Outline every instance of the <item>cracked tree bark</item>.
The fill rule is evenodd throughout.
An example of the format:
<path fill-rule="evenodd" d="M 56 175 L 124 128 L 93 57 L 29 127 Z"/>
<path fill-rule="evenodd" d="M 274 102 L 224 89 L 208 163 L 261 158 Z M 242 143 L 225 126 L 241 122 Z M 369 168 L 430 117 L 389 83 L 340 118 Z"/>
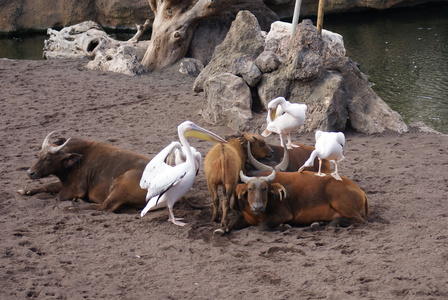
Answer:
<path fill-rule="evenodd" d="M 166 66 L 173 64 L 185 56 L 190 44 L 195 29 L 200 20 L 220 13 L 233 3 L 236 0 L 149 0 L 149 4 L 155 16 L 153 22 L 151 40 L 141 63 L 151 71 L 159 70 Z"/>

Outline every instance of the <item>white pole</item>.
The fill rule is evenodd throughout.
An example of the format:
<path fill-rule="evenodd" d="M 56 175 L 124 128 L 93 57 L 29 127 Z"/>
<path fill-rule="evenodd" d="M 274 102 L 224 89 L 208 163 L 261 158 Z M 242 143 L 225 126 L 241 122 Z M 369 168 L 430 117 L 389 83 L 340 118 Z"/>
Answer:
<path fill-rule="evenodd" d="M 298 23 L 300 13 L 301 3 L 303 1 L 299 0 L 296 0 L 294 12 L 292 24 L 291 36 L 291 40 L 293 36 Z"/>

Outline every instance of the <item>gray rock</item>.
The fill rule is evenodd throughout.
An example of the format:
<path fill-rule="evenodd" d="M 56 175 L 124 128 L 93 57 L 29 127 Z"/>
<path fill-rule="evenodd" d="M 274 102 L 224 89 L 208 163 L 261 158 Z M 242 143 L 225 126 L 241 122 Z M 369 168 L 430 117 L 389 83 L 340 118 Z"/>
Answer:
<path fill-rule="evenodd" d="M 252 102 L 252 98 L 250 89 L 242 78 L 230 73 L 223 73 L 209 78 L 204 84 L 204 89 L 206 97 L 200 113 L 206 122 L 216 125 L 225 125 L 236 131 L 244 131 L 249 129 L 248 125 L 253 116 L 251 110 Z"/>
<path fill-rule="evenodd" d="M 249 55 L 244 55 L 238 58 L 237 58 L 232 61 L 232 72 L 234 75 L 241 76 L 245 81 L 249 87 L 253 87 L 257 85 L 261 78 L 262 74 L 258 67 L 255 65 L 253 57 Z"/>
<path fill-rule="evenodd" d="M 182 60 L 181 59 L 180 65 L 179 72 L 186 75 L 190 75 L 196 77 L 199 75 L 202 70 L 203 70 L 204 66 L 201 61 L 191 58 L 186 58 Z"/>
<path fill-rule="evenodd" d="M 223 42 L 217 46 L 210 62 L 199 75 L 194 82 L 193 89 L 196 92 L 200 92 L 204 90 L 203 86 L 205 81 L 215 75 L 222 73 L 229 73 L 233 70 L 231 65 L 233 60 L 247 54 L 256 57 L 264 50 L 264 38 L 257 20 L 253 14 L 248 11 L 240 11 L 232 25 Z"/>
<path fill-rule="evenodd" d="M 255 60 L 255 65 L 259 68 L 262 73 L 268 73 L 277 70 L 278 68 L 282 63 L 283 59 L 271 51 L 263 51 Z"/>

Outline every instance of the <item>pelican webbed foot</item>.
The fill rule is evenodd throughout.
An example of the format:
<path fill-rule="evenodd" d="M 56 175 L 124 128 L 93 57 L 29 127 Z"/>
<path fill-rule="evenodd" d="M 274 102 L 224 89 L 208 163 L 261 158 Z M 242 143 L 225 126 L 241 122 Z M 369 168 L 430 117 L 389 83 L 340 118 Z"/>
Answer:
<path fill-rule="evenodd" d="M 314 174 L 315 176 L 324 177 L 327 175 L 324 173 L 319 173 L 321 172 Z"/>
<path fill-rule="evenodd" d="M 334 172 L 335 173 L 331 173 L 331 176 L 337 180 L 342 181 L 342 179 L 339 174 Z"/>
<path fill-rule="evenodd" d="M 171 222 L 174 224 L 182 227 L 186 225 L 187 223 L 180 221 L 182 218 L 175 218 L 174 220 L 170 218 L 170 219 L 167 220 Z"/>

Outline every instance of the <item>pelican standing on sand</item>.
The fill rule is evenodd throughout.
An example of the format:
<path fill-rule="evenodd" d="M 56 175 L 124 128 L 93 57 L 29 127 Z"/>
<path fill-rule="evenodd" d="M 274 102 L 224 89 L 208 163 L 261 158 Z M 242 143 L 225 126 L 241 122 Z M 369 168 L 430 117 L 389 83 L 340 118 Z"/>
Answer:
<path fill-rule="evenodd" d="M 173 142 L 165 148 L 148 163 L 142 175 L 140 182 L 140 187 L 147 190 L 146 200 L 148 203 L 141 213 L 142 218 L 148 211 L 164 207 L 168 207 L 169 213 L 169 219 L 172 223 L 183 227 L 186 223 L 180 221 L 181 219 L 174 217 L 173 210 L 174 204 L 192 188 L 196 174 L 195 159 L 186 137 L 195 137 L 209 141 L 226 143 L 226 141 L 217 135 L 197 125 L 190 121 L 186 121 L 178 126 L 178 134 L 180 142 Z M 174 149 L 181 147 L 186 157 L 185 162 L 172 166 L 164 162 Z"/>
<path fill-rule="evenodd" d="M 300 147 L 292 144 L 290 134 L 293 130 L 297 129 L 304 124 L 307 108 L 307 104 L 291 103 L 283 97 L 278 97 L 268 102 L 267 126 L 265 130 L 263 131 L 262 136 L 267 137 L 273 132 L 280 135 L 280 141 L 282 141 L 282 135 L 286 134 L 288 139 L 287 146 L 288 148 L 295 147 Z"/>
<path fill-rule="evenodd" d="M 321 171 L 322 159 L 325 159 L 333 161 L 335 165 L 335 172 L 331 173 L 334 178 L 338 180 L 342 180 L 338 173 L 337 163 L 344 159 L 342 152 L 343 148 L 345 144 L 345 135 L 341 132 L 325 132 L 317 130 L 315 134 L 316 143 L 315 144 L 315 149 L 311 154 L 309 158 L 304 164 L 298 171 L 299 172 L 303 171 L 307 167 L 313 167 L 315 158 L 318 157 L 319 161 L 319 171 L 314 175 L 321 176 L 326 176 Z"/>

